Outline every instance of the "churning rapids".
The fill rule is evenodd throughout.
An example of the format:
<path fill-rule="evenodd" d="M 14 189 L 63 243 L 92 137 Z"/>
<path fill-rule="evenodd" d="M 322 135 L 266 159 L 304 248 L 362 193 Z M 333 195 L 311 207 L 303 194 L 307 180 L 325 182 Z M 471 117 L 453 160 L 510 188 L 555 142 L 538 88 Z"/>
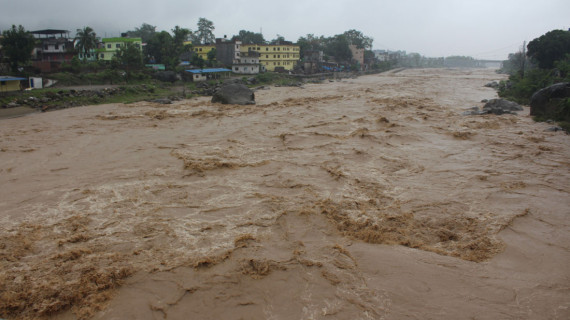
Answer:
<path fill-rule="evenodd" d="M 0 121 L 0 316 L 10 319 L 46 317 L 60 319 L 569 319 L 570 313 L 570 138 L 562 132 L 547 132 L 548 124 L 532 122 L 527 109 L 518 115 L 461 116 L 461 112 L 497 95 L 483 84 L 501 77 L 489 69 L 412 69 L 298 87 L 274 87 L 256 92 L 257 105 L 241 106 L 211 104 L 206 96 L 163 105 L 146 102 L 82 107 Z"/>

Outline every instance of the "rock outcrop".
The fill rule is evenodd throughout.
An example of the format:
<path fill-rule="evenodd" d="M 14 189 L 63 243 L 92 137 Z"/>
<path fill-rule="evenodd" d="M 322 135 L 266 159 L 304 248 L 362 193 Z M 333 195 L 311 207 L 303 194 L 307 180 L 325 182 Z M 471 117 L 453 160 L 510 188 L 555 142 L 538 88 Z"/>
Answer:
<path fill-rule="evenodd" d="M 566 82 L 564 83 L 558 83 L 542 89 L 534 93 L 531 98 L 530 105 L 530 115 L 557 120 L 561 120 L 570 121 L 570 109 L 564 112 L 565 104 L 568 105 L 568 100 L 570 97 L 570 82 Z"/>
<path fill-rule="evenodd" d="M 213 95 L 211 102 L 217 103 L 228 104 L 233 104 L 244 105 L 255 104 L 255 99 L 253 91 L 246 86 L 242 84 L 236 83 L 231 83 L 229 84 L 225 84 L 216 90 Z"/>

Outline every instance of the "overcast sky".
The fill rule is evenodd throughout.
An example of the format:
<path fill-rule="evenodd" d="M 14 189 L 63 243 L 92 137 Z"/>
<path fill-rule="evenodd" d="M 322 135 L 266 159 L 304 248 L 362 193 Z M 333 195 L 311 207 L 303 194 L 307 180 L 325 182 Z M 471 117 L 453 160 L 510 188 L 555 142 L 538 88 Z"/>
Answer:
<path fill-rule="evenodd" d="M 83 1 L 71 0 L 18 0 L 14 1 L 0 0 L 0 30 L 5 30 L 13 24 L 22 25 L 28 30 L 49 29 L 67 29 L 74 37 L 76 29 L 90 25 L 100 37 L 119 36 L 122 31 L 133 30 L 144 22 L 156 26 L 158 31 L 165 30 L 169 31 L 176 25 L 194 30 L 200 16 L 214 22 L 216 37 L 232 36 L 243 30 L 262 32 L 266 40 L 276 39 L 277 34 L 284 36 L 286 40 L 295 41 L 301 36 L 308 34 L 332 36 L 354 28 L 374 39 L 373 49 L 403 50 L 433 57 L 456 55 L 466 55 L 478 58 L 505 60 L 509 53 L 519 51 L 524 40 L 529 41 L 551 30 L 570 28 L 570 0 L 330 0 L 112 0 Z"/>

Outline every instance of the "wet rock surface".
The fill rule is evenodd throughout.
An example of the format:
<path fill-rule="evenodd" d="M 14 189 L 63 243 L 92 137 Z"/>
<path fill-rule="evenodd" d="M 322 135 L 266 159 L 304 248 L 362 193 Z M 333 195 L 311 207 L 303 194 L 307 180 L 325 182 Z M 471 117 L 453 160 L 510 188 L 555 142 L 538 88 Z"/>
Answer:
<path fill-rule="evenodd" d="M 563 112 L 564 104 L 570 97 L 570 83 L 566 82 L 567 83 L 558 83 L 535 92 L 531 98 L 530 107 L 530 115 L 535 116 L 539 116 L 545 118 L 558 118 L 562 117 L 561 120 L 566 117 L 565 121 L 570 121 L 570 114 L 568 110 L 564 116 Z"/>
<path fill-rule="evenodd" d="M 229 104 L 246 105 L 255 104 L 255 96 L 253 91 L 246 86 L 242 84 L 238 83 L 228 83 L 230 84 L 225 84 L 218 88 L 214 93 L 212 97 L 211 102 L 216 103 Z"/>
<path fill-rule="evenodd" d="M 461 114 L 466 115 L 476 115 L 493 114 L 497 115 L 508 114 L 516 114 L 517 111 L 522 111 L 525 109 L 518 104 L 514 102 L 503 99 L 491 99 L 489 100 L 485 99 L 480 102 L 484 102 L 485 104 L 481 109 L 478 107 L 473 107 L 466 111 Z"/>

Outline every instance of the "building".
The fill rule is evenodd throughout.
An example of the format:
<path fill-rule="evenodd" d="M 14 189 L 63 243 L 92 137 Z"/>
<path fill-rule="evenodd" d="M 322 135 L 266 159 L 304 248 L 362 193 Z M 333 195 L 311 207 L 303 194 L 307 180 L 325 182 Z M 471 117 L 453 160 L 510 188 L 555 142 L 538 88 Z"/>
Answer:
<path fill-rule="evenodd" d="M 354 62 L 355 60 L 359 65 L 360 70 L 363 70 L 364 66 L 364 53 L 365 49 L 363 48 L 357 48 L 357 46 L 355 45 L 349 45 L 349 48 L 352 54 L 352 58 Z"/>
<path fill-rule="evenodd" d="M 269 71 L 277 71 L 281 70 L 288 71 L 292 70 L 297 64 L 300 58 L 300 47 L 289 42 L 285 42 L 280 44 L 253 44 L 241 45 L 241 53 L 256 52 L 260 54 L 259 60 L 262 69 Z"/>
<path fill-rule="evenodd" d="M 192 77 L 192 81 L 197 82 L 204 81 L 212 79 L 218 79 L 222 77 L 230 77 L 232 70 L 223 68 L 211 68 L 209 69 L 195 69 L 185 70 L 186 72 L 191 73 Z"/>
<path fill-rule="evenodd" d="M 401 57 L 406 56 L 406 52 L 404 51 L 399 51 L 379 50 L 373 50 L 375 57 L 378 61 L 384 62 L 382 61 L 395 61 L 400 59 Z"/>
<path fill-rule="evenodd" d="M 65 30 L 49 29 L 30 31 L 38 41 L 32 53 L 32 62 L 33 66 L 39 69 L 43 72 L 57 71 L 63 62 L 70 62 L 74 55 L 75 54 L 73 40 L 69 38 L 69 31 Z"/>
<path fill-rule="evenodd" d="M 217 47 L 214 45 L 208 44 L 206 45 L 197 45 L 193 46 L 193 52 L 204 60 L 207 61 L 208 59 L 208 53 Z"/>
<path fill-rule="evenodd" d="M 216 60 L 226 66 L 230 67 L 239 61 L 240 57 L 241 41 L 229 41 L 225 39 L 216 39 L 215 50 L 216 48 Z"/>
<path fill-rule="evenodd" d="M 28 79 L 24 78 L 14 77 L 8 76 L 0 76 L 0 93 L 10 92 L 14 91 L 18 91 L 22 89 L 21 85 L 21 81 L 26 80 Z"/>
<path fill-rule="evenodd" d="M 113 38 L 103 38 L 101 41 L 100 48 L 96 50 L 99 59 L 101 60 L 110 61 L 114 57 L 116 52 L 122 47 L 126 46 L 129 43 L 133 44 L 136 47 L 142 50 L 142 39 L 140 38 L 117 37 Z"/>
<path fill-rule="evenodd" d="M 259 53 L 251 51 L 253 52 L 249 52 L 241 53 L 240 54 L 239 58 L 235 60 L 232 66 L 232 72 L 240 74 L 258 74 L 260 71 L 260 66 Z"/>

